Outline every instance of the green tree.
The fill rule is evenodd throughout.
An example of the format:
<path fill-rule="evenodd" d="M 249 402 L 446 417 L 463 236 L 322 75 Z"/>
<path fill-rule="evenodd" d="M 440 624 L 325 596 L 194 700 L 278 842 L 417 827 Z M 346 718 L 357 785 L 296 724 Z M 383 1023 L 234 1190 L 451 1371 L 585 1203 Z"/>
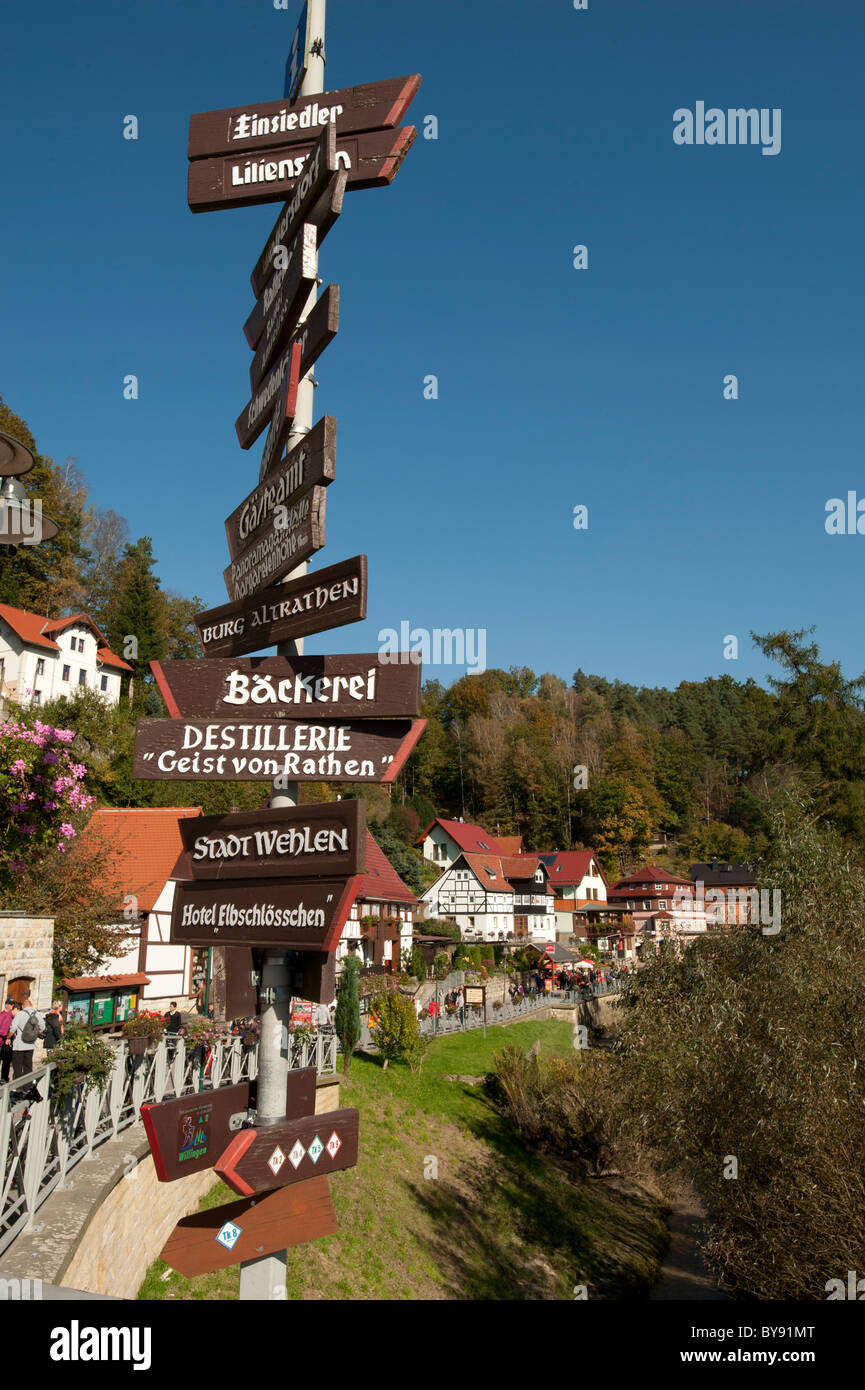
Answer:
<path fill-rule="evenodd" d="M 165 656 L 168 646 L 165 599 L 154 571 L 155 560 L 152 551 L 152 540 L 144 537 L 127 547 L 119 567 L 115 602 L 110 615 L 108 635 L 112 650 L 122 657 L 129 648 L 125 641 L 129 636 L 135 639 L 135 655 L 124 657 L 133 668 L 135 685 L 134 707 L 140 712 L 152 687 L 149 663 Z"/>
<path fill-rule="evenodd" d="M 337 1001 L 334 1019 L 334 1028 L 343 1050 L 343 1073 L 348 1077 L 350 1070 L 351 1056 L 360 1039 L 361 1033 L 358 980 L 360 964 L 355 954 L 349 954 L 344 961 L 337 994 Z"/>
<path fill-rule="evenodd" d="M 376 1045 L 384 1059 L 383 1070 L 391 1060 L 411 1061 L 418 1047 L 420 1041 L 417 1018 L 413 1001 L 397 990 L 390 990 L 379 996 L 376 1002 L 377 1022 L 373 1034 Z"/>

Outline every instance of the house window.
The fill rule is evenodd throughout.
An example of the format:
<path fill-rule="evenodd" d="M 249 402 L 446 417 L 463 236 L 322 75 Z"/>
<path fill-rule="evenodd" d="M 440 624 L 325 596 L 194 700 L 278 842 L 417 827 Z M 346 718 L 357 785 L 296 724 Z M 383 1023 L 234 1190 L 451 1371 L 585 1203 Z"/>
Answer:
<path fill-rule="evenodd" d="M 78 681 L 79 686 L 86 686 L 86 671 L 82 670 L 79 670 L 79 674 Z"/>
<path fill-rule="evenodd" d="M 108 678 L 106 675 L 102 675 L 100 681 L 100 688 L 102 692 L 106 692 L 108 688 Z"/>
<path fill-rule="evenodd" d="M 667 910 L 667 901 L 661 898 L 658 902 L 658 908 L 661 910 Z"/>
<path fill-rule="evenodd" d="M 35 705 L 41 705 L 41 692 L 37 690 L 34 690 L 32 696 L 32 703 Z"/>
<path fill-rule="evenodd" d="M 83 653 L 85 649 L 85 642 L 84 638 L 80 638 L 78 642 L 78 649 L 79 653 Z"/>
<path fill-rule="evenodd" d="M 45 671 L 45 662 L 43 658 L 37 659 L 36 672 L 37 677 L 44 675 Z"/>
<path fill-rule="evenodd" d="M 650 910 L 652 905 L 650 900 L 643 900 L 643 906 L 644 910 Z"/>
<path fill-rule="evenodd" d="M 69 665 L 64 665 L 63 667 L 62 678 L 63 682 L 68 683 L 70 679 L 70 669 L 71 669 Z"/>

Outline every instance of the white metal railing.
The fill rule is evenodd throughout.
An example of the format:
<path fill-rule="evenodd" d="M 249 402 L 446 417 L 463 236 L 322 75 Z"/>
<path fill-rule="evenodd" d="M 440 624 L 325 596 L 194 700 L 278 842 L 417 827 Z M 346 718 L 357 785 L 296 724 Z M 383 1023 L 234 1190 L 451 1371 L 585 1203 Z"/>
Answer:
<path fill-rule="evenodd" d="M 130 1058 L 126 1042 L 117 1043 L 115 1064 L 104 1092 L 79 1086 L 72 1097 L 59 1105 L 51 1098 L 53 1063 L 47 1063 L 25 1077 L 0 1085 L 0 1255 L 25 1229 L 33 1229 L 36 1210 L 55 1188 L 65 1186 L 69 1171 L 99 1145 L 138 1121 L 141 1105 L 256 1078 L 259 1047 L 245 1048 L 238 1036 L 217 1045 L 204 1063 L 200 1050 L 186 1048 L 182 1037 L 175 1042 L 163 1039 L 154 1051 Z M 333 1034 L 319 1033 L 307 1042 L 291 1040 L 290 1068 L 314 1066 L 321 1076 L 336 1072 L 337 1041 Z"/>

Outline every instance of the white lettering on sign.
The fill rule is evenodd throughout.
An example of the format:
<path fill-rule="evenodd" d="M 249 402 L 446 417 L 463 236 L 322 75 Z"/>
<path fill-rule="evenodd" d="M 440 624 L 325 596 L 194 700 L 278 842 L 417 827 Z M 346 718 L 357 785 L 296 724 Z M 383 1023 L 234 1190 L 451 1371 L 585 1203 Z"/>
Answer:
<path fill-rule="evenodd" d="M 231 833 L 220 836 L 198 836 L 194 843 L 193 858 L 196 862 L 250 857 L 254 854 L 261 856 L 295 857 L 304 855 L 349 853 L 349 833 L 347 827 L 339 830 L 313 829 L 307 825 L 300 828 L 293 827 L 288 830 L 268 829 L 241 836 Z M 254 841 L 254 850 L 250 848 Z"/>
<path fill-rule="evenodd" d="M 332 704 L 345 697 L 359 702 L 374 702 L 378 667 L 373 667 L 366 671 L 344 675 L 314 677 L 297 675 L 276 682 L 270 673 L 249 675 L 234 669 L 227 678 L 227 691 L 221 702 L 228 705 L 265 704 L 283 705 L 296 704 Z"/>
<path fill-rule="evenodd" d="M 308 155 L 293 157 L 284 157 L 277 160 L 257 159 L 248 159 L 241 163 L 230 163 L 230 183 L 232 187 L 241 187 L 262 183 L 279 183 L 299 178 L 308 160 Z M 349 170 L 353 167 L 350 155 L 345 151 L 337 151 L 337 166 Z M 308 184 L 305 177 L 303 183 Z M 310 178 L 308 186 L 313 182 Z"/>
<path fill-rule="evenodd" d="M 338 104 L 331 107 L 321 106 L 316 102 L 300 112 L 288 110 L 287 106 L 274 115 L 263 116 L 255 112 L 244 111 L 235 117 L 231 137 L 232 141 L 239 141 L 266 135 L 325 126 L 334 123 L 344 111 L 344 107 Z"/>

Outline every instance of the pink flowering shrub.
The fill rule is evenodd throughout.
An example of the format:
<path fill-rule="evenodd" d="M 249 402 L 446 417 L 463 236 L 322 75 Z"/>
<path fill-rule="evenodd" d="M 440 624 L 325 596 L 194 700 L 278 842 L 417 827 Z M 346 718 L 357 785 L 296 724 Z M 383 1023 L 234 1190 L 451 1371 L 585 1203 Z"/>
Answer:
<path fill-rule="evenodd" d="M 0 889 L 14 885 L 19 876 L 40 859 L 56 853 L 63 854 L 77 832 L 74 822 L 94 802 L 84 789 L 85 765 L 73 762 L 68 747 L 75 735 L 72 730 L 59 729 L 37 721 L 31 726 L 11 719 L 0 723 Z"/>

